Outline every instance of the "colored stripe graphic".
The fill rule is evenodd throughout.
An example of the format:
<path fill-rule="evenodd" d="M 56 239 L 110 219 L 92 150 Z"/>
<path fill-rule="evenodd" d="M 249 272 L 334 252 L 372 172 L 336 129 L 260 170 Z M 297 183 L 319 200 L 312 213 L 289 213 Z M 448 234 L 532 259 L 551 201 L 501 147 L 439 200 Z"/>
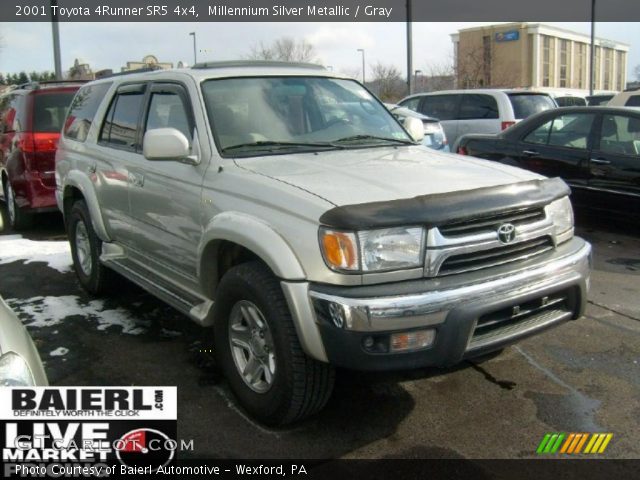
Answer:
<path fill-rule="evenodd" d="M 613 436 L 613 433 L 579 433 L 574 432 L 570 433 L 546 433 L 535 451 L 538 454 L 553 454 L 557 453 L 568 454 L 578 454 L 582 453 L 589 454 L 599 454 L 604 453 Z"/>

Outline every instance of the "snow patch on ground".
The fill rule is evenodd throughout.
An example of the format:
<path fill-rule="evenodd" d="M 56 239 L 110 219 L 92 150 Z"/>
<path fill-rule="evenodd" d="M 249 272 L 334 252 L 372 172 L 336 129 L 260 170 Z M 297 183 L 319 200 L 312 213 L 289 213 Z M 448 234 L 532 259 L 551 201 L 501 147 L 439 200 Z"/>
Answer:
<path fill-rule="evenodd" d="M 26 263 L 39 262 L 44 262 L 50 267 L 62 273 L 71 271 L 72 260 L 68 241 L 35 241 L 26 239 L 19 235 L 8 235 L 6 236 L 0 236 L 0 265 L 22 260 Z"/>
<path fill-rule="evenodd" d="M 104 300 L 93 300 L 86 302 L 80 302 L 79 296 L 69 295 L 67 296 L 58 296 L 34 297 L 27 299 L 8 299 L 7 302 L 12 309 L 21 316 L 26 327 L 38 328 L 49 327 L 59 324 L 67 317 L 76 316 L 82 317 L 91 322 L 97 322 L 97 330 L 105 330 L 113 326 L 121 327 L 123 334 L 137 335 L 145 333 L 149 325 L 149 321 L 142 321 L 133 317 L 127 310 L 121 308 L 111 309 L 105 309 Z"/>
<path fill-rule="evenodd" d="M 50 356 L 54 357 L 67 355 L 66 354 L 69 352 L 69 349 L 65 347 L 58 347 L 58 348 L 50 352 Z"/>

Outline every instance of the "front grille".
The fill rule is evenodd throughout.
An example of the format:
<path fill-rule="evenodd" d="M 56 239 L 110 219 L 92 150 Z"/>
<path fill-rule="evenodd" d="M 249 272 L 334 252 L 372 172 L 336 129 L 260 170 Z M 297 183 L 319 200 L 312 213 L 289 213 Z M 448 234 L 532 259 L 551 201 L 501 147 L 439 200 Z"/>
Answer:
<path fill-rule="evenodd" d="M 534 208 L 503 213 L 485 217 L 447 224 L 439 227 L 440 233 L 446 237 L 451 237 L 476 234 L 481 232 L 494 231 L 501 225 L 505 223 L 510 223 L 514 225 L 520 225 L 532 223 L 543 220 L 545 216 L 544 208 Z"/>
<path fill-rule="evenodd" d="M 572 316 L 575 308 L 575 292 L 567 290 L 552 295 L 544 296 L 516 305 L 483 315 L 479 318 L 469 343 L 468 350 L 472 350 L 513 337 L 521 335 L 541 327 L 560 321 L 568 319 Z"/>
<path fill-rule="evenodd" d="M 539 255 L 554 248 L 553 242 L 550 237 L 540 237 L 535 239 L 514 244 L 502 246 L 496 248 L 449 256 L 442 264 L 438 272 L 438 276 L 448 275 L 487 268 L 504 264 L 516 261 L 525 260 L 533 256 Z"/>

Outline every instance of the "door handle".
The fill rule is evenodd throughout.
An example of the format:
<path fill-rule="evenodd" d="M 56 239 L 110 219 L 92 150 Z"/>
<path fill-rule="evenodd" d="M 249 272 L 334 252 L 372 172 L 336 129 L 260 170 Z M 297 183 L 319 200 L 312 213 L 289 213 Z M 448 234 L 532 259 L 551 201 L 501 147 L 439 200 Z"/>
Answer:
<path fill-rule="evenodd" d="M 540 155 L 539 152 L 532 150 L 525 150 L 522 152 L 525 156 L 530 157 L 536 157 Z"/>
<path fill-rule="evenodd" d="M 598 165 L 610 165 L 612 161 L 604 159 L 600 158 L 592 158 L 591 161 L 591 163 Z"/>
<path fill-rule="evenodd" d="M 89 165 L 86 170 L 89 175 L 93 174 L 96 172 L 97 168 L 95 164 L 91 164 L 93 165 Z"/>
<path fill-rule="evenodd" d="M 129 172 L 128 177 L 129 183 L 134 186 L 139 187 L 143 187 L 144 183 L 144 177 L 142 174 L 138 174 Z"/>

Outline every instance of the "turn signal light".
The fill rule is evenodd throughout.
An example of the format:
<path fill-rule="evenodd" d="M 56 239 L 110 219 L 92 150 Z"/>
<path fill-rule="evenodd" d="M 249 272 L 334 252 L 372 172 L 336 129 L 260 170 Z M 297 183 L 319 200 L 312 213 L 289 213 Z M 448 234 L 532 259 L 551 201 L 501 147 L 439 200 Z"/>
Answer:
<path fill-rule="evenodd" d="M 391 352 L 405 352 L 422 349 L 428 347 L 433 343 L 435 336 L 435 330 L 429 329 L 430 330 L 425 330 L 391 334 L 390 349 Z"/>
<path fill-rule="evenodd" d="M 321 231 L 321 243 L 324 257 L 329 266 L 335 269 L 346 270 L 358 270 L 357 246 L 355 235 L 351 233 L 347 233 L 328 230 Z"/>

